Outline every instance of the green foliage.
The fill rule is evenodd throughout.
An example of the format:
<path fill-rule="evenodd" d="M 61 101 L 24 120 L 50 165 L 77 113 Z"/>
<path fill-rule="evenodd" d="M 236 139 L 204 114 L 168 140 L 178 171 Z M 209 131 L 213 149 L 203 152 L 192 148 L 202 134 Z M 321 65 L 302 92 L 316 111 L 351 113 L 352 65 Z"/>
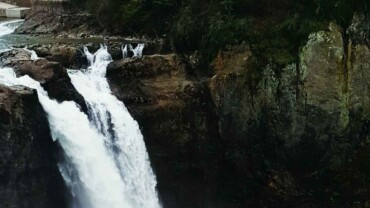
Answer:
<path fill-rule="evenodd" d="M 257 61 L 262 65 L 272 62 L 282 66 L 297 61 L 299 49 L 306 40 L 309 34 L 316 31 L 325 29 L 328 21 L 334 21 L 346 28 L 351 20 L 355 11 L 366 12 L 368 3 L 364 0 L 254 0 L 220 0 L 218 1 L 189 1 L 185 2 L 185 8 L 181 9 L 175 20 L 177 20 L 172 32 L 175 45 L 179 50 L 184 52 L 196 50 L 200 50 L 205 61 L 210 61 L 219 50 L 230 44 L 237 44 L 243 41 L 249 42 L 254 53 L 258 57 Z"/>
<path fill-rule="evenodd" d="M 151 35 L 156 35 L 164 33 L 169 30 L 168 26 L 173 14 L 176 10 L 178 3 L 177 1 L 169 0 L 92 0 L 71 0 L 71 4 L 75 7 L 86 9 L 96 16 L 96 21 L 109 32 L 114 33 L 127 34 L 138 33 L 145 33 Z"/>
<path fill-rule="evenodd" d="M 299 48 L 311 32 L 323 29 L 327 22 L 334 21 L 346 28 L 348 26 L 355 12 L 369 13 L 369 0 L 103 0 L 72 0 L 73 4 L 78 5 L 87 9 L 96 15 L 97 22 L 109 32 L 124 34 L 145 34 L 151 36 L 160 36 L 164 34 L 170 34 L 166 37 L 171 39 L 178 51 L 186 53 L 196 50 L 200 51 L 205 61 L 209 62 L 219 50 L 230 44 L 238 44 L 244 41 L 249 43 L 261 64 L 268 62 L 273 62 L 279 65 L 283 65 L 296 61 Z"/>
<path fill-rule="evenodd" d="M 176 20 L 171 32 L 171 37 L 176 48 L 181 52 L 185 53 L 200 49 L 201 54 L 203 57 L 203 61 L 208 62 L 214 57 L 219 50 L 230 44 L 237 44 L 244 40 L 245 36 L 248 32 L 249 24 L 250 24 L 248 19 L 235 18 L 231 8 L 230 2 L 224 1 L 200 4 L 195 1 L 190 2 L 180 10 L 178 14 L 175 18 Z"/>

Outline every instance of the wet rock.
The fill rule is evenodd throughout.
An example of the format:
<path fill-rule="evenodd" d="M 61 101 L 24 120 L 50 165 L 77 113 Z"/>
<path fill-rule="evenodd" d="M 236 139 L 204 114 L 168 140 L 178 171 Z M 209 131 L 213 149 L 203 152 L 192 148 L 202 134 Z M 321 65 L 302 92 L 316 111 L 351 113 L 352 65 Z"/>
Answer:
<path fill-rule="evenodd" d="M 85 56 L 84 56 L 82 48 L 78 46 L 74 46 L 70 44 L 69 45 L 65 44 L 56 44 L 52 45 L 38 45 L 28 48 L 35 51 L 37 55 L 50 61 L 57 62 L 64 66 L 64 67 L 71 68 L 82 68 L 80 67 L 87 64 L 87 61 Z"/>
<path fill-rule="evenodd" d="M 22 61 L 31 60 L 31 54 L 29 53 L 25 50 L 20 49 L 16 49 L 14 50 L 10 50 L 0 54 L 0 63 L 4 66 L 9 65 L 18 61 Z"/>
<path fill-rule="evenodd" d="M 38 100 L 36 91 L 21 86 L 7 87 L 0 84 L 0 179 L 0 207 L 13 207 L 48 208 L 52 207 L 61 208 L 66 206 L 66 198 L 65 194 L 67 190 L 57 167 L 57 147 L 51 137 L 46 116 Z"/>
<path fill-rule="evenodd" d="M 34 79 L 38 81 L 48 93 L 50 98 L 56 99 L 61 102 L 64 101 L 74 101 L 80 106 L 83 111 L 86 111 L 87 107 L 83 98 L 77 91 L 72 84 L 70 79 L 65 68 L 61 67 L 63 66 L 57 62 L 52 62 L 45 59 L 31 60 L 30 54 L 26 51 L 22 49 L 14 49 L 1 55 L 3 64 L 13 68 L 18 76 L 22 76 L 27 75 Z"/>

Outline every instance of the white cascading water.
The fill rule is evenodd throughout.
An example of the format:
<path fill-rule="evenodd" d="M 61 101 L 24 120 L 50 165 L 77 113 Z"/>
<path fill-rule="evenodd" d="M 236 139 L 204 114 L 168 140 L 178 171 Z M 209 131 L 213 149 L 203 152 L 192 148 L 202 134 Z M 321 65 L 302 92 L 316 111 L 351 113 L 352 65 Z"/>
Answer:
<path fill-rule="evenodd" d="M 122 48 L 120 49 L 122 49 L 123 59 L 129 58 L 128 57 L 128 50 L 127 45 L 125 45 L 123 46 L 122 44 Z"/>
<path fill-rule="evenodd" d="M 123 56 L 123 59 L 129 58 L 128 50 L 132 51 L 133 53 L 132 59 L 133 58 L 142 58 L 142 53 L 145 46 L 145 44 L 143 43 L 139 43 L 135 48 L 130 44 L 127 45 L 127 44 L 121 47 L 122 52 Z"/>
<path fill-rule="evenodd" d="M 134 207 L 126 197 L 123 188 L 125 184 L 121 177 L 120 172 L 115 163 L 112 154 L 107 149 L 104 143 L 105 137 L 96 131 L 95 127 L 91 125 L 86 115 L 82 113 L 74 102 L 67 102 L 59 103 L 56 101 L 49 99 L 47 92 L 41 87 L 40 83 L 32 79 L 28 76 L 17 78 L 13 69 L 9 68 L 0 68 L 0 83 L 4 84 L 8 86 L 21 85 L 29 87 L 37 90 L 39 99 L 48 116 L 48 119 L 53 139 L 58 141 L 64 151 L 66 159 L 74 168 L 67 170 L 70 172 L 63 172 L 63 176 L 69 175 L 74 177 L 66 178 L 72 181 L 65 180 L 71 187 L 73 196 L 78 199 L 78 207 L 85 208 L 103 208 L 107 207 L 114 208 L 129 208 Z M 60 170 L 66 171 L 62 167 Z M 65 165 L 60 164 L 61 167 Z"/>
<path fill-rule="evenodd" d="M 30 56 L 31 60 L 38 60 L 39 58 L 35 51 L 34 50 L 30 50 L 26 47 L 22 49 L 25 50 Z"/>
<path fill-rule="evenodd" d="M 93 116 L 91 123 L 88 116 L 82 112 L 75 102 L 58 102 L 49 98 L 47 93 L 38 82 L 27 76 L 17 77 L 12 68 L 0 68 L 0 83 L 9 86 L 22 85 L 37 90 L 39 99 L 47 115 L 53 139 L 59 142 L 65 154 L 65 160 L 58 164 L 62 175 L 72 194 L 74 200 L 72 206 L 74 208 L 161 208 L 155 188 L 156 180 L 150 165 L 144 142 L 138 125 L 128 112 L 124 105 L 111 94 L 105 76 L 106 67 L 111 60 L 106 48 L 103 47 L 94 55 L 85 50 L 90 66 L 85 72 L 70 73 L 74 85 L 85 98 L 89 107 L 89 111 Z M 14 24 L 20 20 L 0 23 L 0 37 L 13 32 L 15 28 Z M 39 59 L 34 51 L 27 50 L 34 60 Z"/>
<path fill-rule="evenodd" d="M 12 20 L 10 21 L 0 22 L 0 37 L 5 35 L 13 33 L 18 26 L 19 28 L 19 24 L 23 22 L 23 20 Z"/>
<path fill-rule="evenodd" d="M 85 46 L 84 51 L 90 65 L 85 71 L 68 70 L 73 84 L 77 90 L 85 99 L 88 106 L 90 116 L 92 119 L 92 123 L 100 133 L 104 135 L 104 142 L 107 150 L 114 156 L 114 160 L 124 183 L 123 190 L 125 195 L 129 200 L 132 207 L 143 208 L 161 208 L 156 191 L 156 179 L 151 168 L 150 163 L 144 141 L 137 122 L 131 116 L 123 103 L 113 96 L 106 78 L 105 77 L 108 64 L 112 61 L 111 55 L 109 54 L 106 46 L 102 46 L 95 54 L 91 54 Z"/>
<path fill-rule="evenodd" d="M 129 50 L 133 52 L 133 57 L 131 58 L 142 58 L 142 53 L 145 46 L 145 44 L 143 43 L 139 43 L 135 48 L 130 44 L 128 44 L 128 46 Z M 128 57 L 127 44 L 123 50 L 123 55 L 125 59 L 127 57 Z M 126 53 L 126 57 L 125 56 L 125 51 Z"/>

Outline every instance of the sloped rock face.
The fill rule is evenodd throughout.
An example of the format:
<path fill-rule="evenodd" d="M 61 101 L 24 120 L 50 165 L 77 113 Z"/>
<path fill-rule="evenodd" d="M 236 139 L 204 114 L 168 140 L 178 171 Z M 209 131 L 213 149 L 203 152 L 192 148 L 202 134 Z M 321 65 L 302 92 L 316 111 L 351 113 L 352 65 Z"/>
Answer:
<path fill-rule="evenodd" d="M 256 199 L 263 197 L 263 204 L 291 206 L 349 206 L 353 203 L 365 203 L 370 193 L 367 187 L 369 172 L 360 166 L 369 160 L 363 154 L 368 154 L 369 124 L 368 109 L 370 105 L 368 97 L 370 67 L 368 63 L 370 49 L 362 42 L 354 42 L 344 39 L 343 31 L 334 24 L 330 24 L 328 30 L 311 34 L 307 43 L 301 52 L 299 64 L 287 66 L 283 69 L 269 65 L 263 69 L 255 69 L 247 47 L 243 51 L 239 48 L 221 54 L 215 62 L 216 75 L 211 79 L 209 86 L 219 119 L 219 124 L 221 139 L 225 141 L 226 163 L 237 170 L 236 174 L 245 180 L 231 183 L 230 189 L 237 187 L 247 192 L 261 193 L 261 196 L 233 193 L 239 205 L 256 205 Z M 236 62 L 233 57 L 243 56 L 244 62 Z M 223 63 L 221 70 L 217 70 L 218 63 Z M 259 178 L 261 183 L 255 184 Z"/>
<path fill-rule="evenodd" d="M 139 123 L 145 138 L 152 164 L 158 180 L 158 189 L 165 207 L 205 207 L 208 201 L 215 197 L 214 186 L 217 186 L 218 173 L 220 169 L 218 164 L 220 156 L 218 149 L 220 146 L 217 128 L 217 120 L 213 111 L 211 100 L 207 88 L 206 82 L 201 81 L 187 75 L 185 64 L 180 56 L 172 55 L 160 55 L 146 56 L 141 60 L 124 60 L 111 63 L 108 67 L 107 76 L 114 94 L 125 103 L 132 115 Z"/>
<path fill-rule="evenodd" d="M 65 198 L 66 189 L 62 178 L 57 167 L 56 155 L 57 149 L 51 138 L 47 120 L 45 114 L 38 100 L 36 91 L 21 86 L 7 87 L 0 85 L 0 179 L 0 207 L 8 207 L 21 208 L 26 207 L 35 208 L 66 207 Z"/>

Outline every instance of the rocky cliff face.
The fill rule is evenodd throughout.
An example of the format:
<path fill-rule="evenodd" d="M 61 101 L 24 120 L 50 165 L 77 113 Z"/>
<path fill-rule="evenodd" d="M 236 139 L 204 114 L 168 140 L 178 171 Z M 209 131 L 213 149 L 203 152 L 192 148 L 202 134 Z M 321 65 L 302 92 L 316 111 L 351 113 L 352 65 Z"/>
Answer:
<path fill-rule="evenodd" d="M 368 206 L 370 193 L 369 147 L 370 115 L 370 56 L 368 26 L 369 20 L 358 15 L 347 32 L 331 22 L 326 31 L 320 31 L 310 35 L 296 62 L 283 67 L 272 64 L 262 67 L 256 64 L 256 59 L 246 43 L 220 52 L 212 65 L 214 76 L 207 78 L 195 76 L 192 64 L 185 57 L 176 54 L 158 55 L 146 55 L 143 59 L 114 61 L 108 67 L 107 77 L 114 94 L 124 102 L 142 129 L 154 169 L 157 175 L 159 193 L 165 207 L 355 207 Z M 27 74 L 40 81 L 50 94 L 59 100 L 75 100 L 83 107 L 83 101 L 70 83 L 62 66 L 53 61 L 60 61 L 65 66 L 75 65 L 77 49 L 72 47 L 67 50 L 52 46 L 48 48 L 43 55 L 50 60 L 20 60 L 18 53 L 9 52 L 3 62 L 16 68 L 18 74 Z M 29 109 L 23 105 L 20 109 Z M 39 46 L 39 51 L 46 49 Z M 0 142 L 8 140 L 1 138 Z"/>
<path fill-rule="evenodd" d="M 364 41 L 360 41 L 349 38 L 347 33 L 334 24 L 330 24 L 327 30 L 311 34 L 306 45 L 301 49 L 299 61 L 283 68 L 272 64 L 259 68 L 255 63 L 255 58 L 247 45 L 243 45 L 221 52 L 215 60 L 213 66 L 215 74 L 209 81 L 200 81 L 191 75 L 189 65 L 177 55 L 146 56 L 143 60 L 113 62 L 109 67 L 108 78 L 115 94 L 128 105 L 131 112 L 142 128 L 159 182 L 159 190 L 166 207 L 235 207 L 284 206 L 293 207 L 304 206 L 308 207 L 353 206 L 357 203 L 364 204 L 369 196 L 368 185 L 368 171 L 362 165 L 369 161 L 364 155 L 368 154 L 369 124 L 368 109 L 370 105 L 368 95 L 369 49 Z"/>
<path fill-rule="evenodd" d="M 246 175 L 255 171 L 262 173 L 262 185 L 265 193 L 271 193 L 271 204 L 280 203 L 295 207 L 303 204 L 315 206 L 337 206 L 358 201 L 367 201 L 368 191 L 367 171 L 355 165 L 363 164 L 362 160 L 369 160 L 365 157 L 361 159 L 357 155 L 359 150 L 365 154 L 369 137 L 369 120 L 367 109 L 370 105 L 368 98 L 368 75 L 370 68 L 368 62 L 370 51 L 366 44 L 355 43 L 336 25 L 330 23 L 328 30 L 311 34 L 307 43 L 301 50 L 299 64 L 293 64 L 282 69 L 271 65 L 261 69 L 254 68 L 247 48 L 221 53 L 215 63 L 216 74 L 210 81 L 210 89 L 219 119 L 221 139 L 226 141 L 226 152 L 231 153 L 227 163 L 233 164 Z M 364 182 L 358 187 L 349 185 L 352 180 Z M 239 56 L 245 57 L 243 63 L 234 59 Z M 240 168 L 237 161 L 246 161 Z M 250 183 L 246 180 L 244 188 Z M 252 166 L 254 170 L 246 168 Z"/>
<path fill-rule="evenodd" d="M 0 207 L 8 207 L 21 208 L 26 207 L 35 208 L 66 207 L 65 193 L 67 193 L 57 167 L 56 153 L 57 148 L 52 141 L 45 113 L 39 103 L 37 96 L 36 91 L 21 86 L 7 87 L 0 84 L 0 179 Z"/>

